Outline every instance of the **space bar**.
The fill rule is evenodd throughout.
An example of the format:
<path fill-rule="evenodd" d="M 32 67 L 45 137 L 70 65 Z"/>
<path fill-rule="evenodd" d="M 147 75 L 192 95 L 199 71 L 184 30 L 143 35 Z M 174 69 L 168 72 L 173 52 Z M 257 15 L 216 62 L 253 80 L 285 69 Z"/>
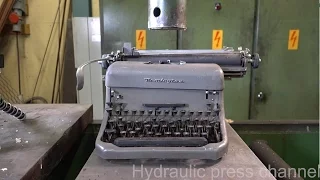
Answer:
<path fill-rule="evenodd" d="M 207 145 L 208 143 L 207 139 L 203 137 L 138 137 L 134 138 L 116 138 L 113 143 L 115 145 L 119 147 L 199 147 Z"/>

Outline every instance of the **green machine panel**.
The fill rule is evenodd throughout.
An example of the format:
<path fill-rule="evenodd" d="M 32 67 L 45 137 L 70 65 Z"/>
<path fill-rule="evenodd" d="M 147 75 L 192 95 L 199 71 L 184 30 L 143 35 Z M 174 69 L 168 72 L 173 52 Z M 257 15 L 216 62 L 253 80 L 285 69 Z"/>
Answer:
<path fill-rule="evenodd" d="M 182 49 L 212 49 L 213 30 L 223 30 L 223 35 L 222 40 L 223 46 L 232 47 L 236 50 L 240 46 L 251 49 L 253 37 L 253 28 L 255 1 L 253 0 L 235 0 L 221 1 L 221 10 L 215 10 L 215 4 L 219 1 L 197 0 L 187 0 L 187 29 L 183 33 L 183 42 Z M 236 78 L 225 82 L 225 103 L 226 117 L 237 120 L 238 119 L 244 120 L 248 118 L 249 106 L 250 70 L 248 70 L 247 74 L 244 78 L 236 79 Z"/>
<path fill-rule="evenodd" d="M 260 18 L 258 50 L 262 60 L 260 67 L 256 70 L 255 85 L 255 99 L 252 112 L 253 119 L 318 119 L 319 106 L 319 26 L 318 1 L 308 1 L 292 0 L 288 1 L 270 0 L 260 0 Z M 297 31 L 294 33 L 289 35 L 290 30 Z M 296 45 L 297 50 L 288 50 L 295 47 Z"/>
<path fill-rule="evenodd" d="M 250 67 L 245 78 L 235 78 L 225 83 L 225 97 L 226 117 L 234 120 L 255 119 L 317 119 L 319 111 L 319 86 L 318 35 L 319 31 L 318 10 L 318 2 L 293 0 L 288 1 L 268 0 L 233 0 L 225 1 L 187 0 L 187 29 L 178 36 L 176 31 L 152 31 L 147 29 L 148 7 L 148 0 L 100 0 L 102 28 L 102 53 L 107 53 L 121 49 L 124 42 L 132 42 L 132 46 L 136 46 L 136 30 L 146 30 L 146 49 L 177 49 L 177 44 L 184 49 L 212 49 L 213 30 L 223 30 L 222 45 L 235 48 L 240 47 L 252 49 L 253 45 L 253 35 L 258 32 L 258 45 L 257 52 L 261 55 L 262 62 L 259 68 L 255 70 L 252 87 L 254 100 L 250 107 L 249 99 L 250 91 Z M 297 50 L 288 50 L 289 30 L 299 30 L 299 37 L 296 36 Z M 259 24 L 258 31 L 254 30 L 254 15 L 256 2 L 260 2 Z M 215 6 L 219 1 L 222 9 L 216 11 Z M 249 109 L 251 109 L 251 117 L 249 117 Z"/>
<path fill-rule="evenodd" d="M 148 30 L 147 26 L 148 18 L 148 1 L 146 0 L 101 0 L 100 3 L 101 13 L 102 35 L 102 53 L 109 53 L 112 51 L 121 50 L 124 42 L 131 42 L 132 46 L 136 46 L 136 30 L 146 30 L 146 49 L 176 49 L 176 31 L 154 31 Z"/>

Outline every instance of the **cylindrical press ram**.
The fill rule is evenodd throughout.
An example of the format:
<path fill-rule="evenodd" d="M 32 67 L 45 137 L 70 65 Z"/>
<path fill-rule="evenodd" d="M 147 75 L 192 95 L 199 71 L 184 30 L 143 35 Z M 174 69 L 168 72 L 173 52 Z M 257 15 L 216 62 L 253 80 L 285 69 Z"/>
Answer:
<path fill-rule="evenodd" d="M 177 30 L 181 29 L 183 30 L 187 28 L 186 23 L 186 8 L 187 0 L 149 0 L 148 3 L 148 28 L 152 30 Z"/>

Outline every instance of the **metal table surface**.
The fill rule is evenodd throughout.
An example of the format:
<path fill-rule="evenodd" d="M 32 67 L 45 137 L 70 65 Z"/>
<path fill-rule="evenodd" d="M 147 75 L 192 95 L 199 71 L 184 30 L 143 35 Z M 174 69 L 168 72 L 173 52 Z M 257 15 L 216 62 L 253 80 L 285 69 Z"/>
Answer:
<path fill-rule="evenodd" d="M 141 179 L 145 180 L 160 179 L 192 180 L 201 179 L 207 180 L 211 179 L 228 180 L 275 180 L 275 179 L 268 170 L 227 122 L 227 128 L 229 143 L 228 153 L 223 158 L 218 161 L 202 160 L 167 160 L 163 159 L 147 160 L 104 160 L 100 158 L 93 152 L 78 176 L 76 180 L 100 180 L 111 179 L 115 180 L 119 179 L 123 180 L 132 179 Z"/>
<path fill-rule="evenodd" d="M 67 104 L 35 104 L 31 105 L 16 105 L 26 113 L 27 117 L 24 121 L 20 121 L 0 111 L 0 179 L 12 180 L 21 179 L 43 179 L 48 176 L 64 156 L 70 149 L 74 143 L 80 136 L 88 124 L 92 122 L 92 105 Z"/>

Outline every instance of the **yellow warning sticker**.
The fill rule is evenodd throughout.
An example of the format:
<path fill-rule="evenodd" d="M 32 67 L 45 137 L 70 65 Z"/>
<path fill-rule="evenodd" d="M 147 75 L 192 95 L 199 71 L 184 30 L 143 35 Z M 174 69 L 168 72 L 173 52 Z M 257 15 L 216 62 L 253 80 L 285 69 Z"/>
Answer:
<path fill-rule="evenodd" d="M 213 30 L 212 35 L 212 49 L 222 49 L 223 43 L 223 30 Z"/>
<path fill-rule="evenodd" d="M 299 39 L 299 30 L 297 29 L 293 29 L 295 30 L 289 30 L 288 48 L 288 50 L 296 50 L 298 49 Z"/>
<path fill-rule="evenodd" d="M 143 50 L 147 49 L 146 48 L 146 30 L 136 30 L 136 49 Z"/>

